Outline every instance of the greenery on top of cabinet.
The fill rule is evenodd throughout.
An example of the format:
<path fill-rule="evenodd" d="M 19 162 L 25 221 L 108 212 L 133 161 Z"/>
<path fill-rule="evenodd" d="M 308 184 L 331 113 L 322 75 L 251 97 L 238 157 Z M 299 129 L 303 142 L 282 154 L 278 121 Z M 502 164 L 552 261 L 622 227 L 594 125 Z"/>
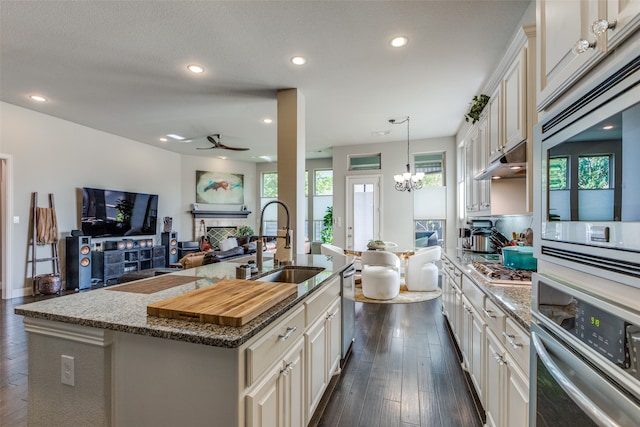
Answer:
<path fill-rule="evenodd" d="M 482 95 L 477 95 L 473 97 L 472 101 L 471 106 L 468 112 L 465 116 L 465 120 L 467 123 L 471 119 L 474 125 L 479 119 L 481 114 L 488 102 L 490 98 L 487 94 L 480 94 Z"/>

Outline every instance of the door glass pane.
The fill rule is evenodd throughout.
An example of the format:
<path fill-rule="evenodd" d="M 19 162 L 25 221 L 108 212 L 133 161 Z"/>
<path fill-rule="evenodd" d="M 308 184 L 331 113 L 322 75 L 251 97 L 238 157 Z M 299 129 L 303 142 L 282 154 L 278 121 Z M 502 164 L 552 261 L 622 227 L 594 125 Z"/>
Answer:
<path fill-rule="evenodd" d="M 353 214 L 354 220 L 353 224 L 354 248 L 359 249 L 365 248 L 369 240 L 374 239 L 374 188 L 373 184 L 357 184 L 353 186 Z"/>

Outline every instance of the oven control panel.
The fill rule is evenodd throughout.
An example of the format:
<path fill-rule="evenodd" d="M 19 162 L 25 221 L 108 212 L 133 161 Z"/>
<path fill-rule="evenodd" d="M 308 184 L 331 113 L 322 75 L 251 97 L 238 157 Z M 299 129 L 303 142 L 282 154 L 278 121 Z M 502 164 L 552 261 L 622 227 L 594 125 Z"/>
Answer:
<path fill-rule="evenodd" d="M 629 363 L 629 356 L 625 346 L 626 338 L 627 323 L 622 319 L 597 307 L 582 301 L 578 301 L 574 328 L 571 332 L 581 341 L 588 345 L 602 355 L 615 364 L 621 367 L 628 367 Z"/>
<path fill-rule="evenodd" d="M 619 368 L 636 378 L 640 380 L 640 323 L 636 315 L 606 303 L 600 303 L 591 296 L 565 286 L 559 282 L 549 279 L 554 285 L 547 284 L 541 275 L 534 275 L 534 283 L 533 290 L 536 295 L 536 306 L 531 307 L 535 317 L 541 319 L 543 324 L 553 324 L 584 345 Z"/>

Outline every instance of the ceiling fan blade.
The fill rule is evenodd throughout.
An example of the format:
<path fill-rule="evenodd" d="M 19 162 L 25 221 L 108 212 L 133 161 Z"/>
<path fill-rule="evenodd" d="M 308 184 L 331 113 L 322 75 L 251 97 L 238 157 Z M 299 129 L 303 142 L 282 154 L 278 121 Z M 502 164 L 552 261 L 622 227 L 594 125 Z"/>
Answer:
<path fill-rule="evenodd" d="M 206 150 L 218 148 L 219 147 L 213 146 L 211 147 L 196 147 L 196 149 L 201 150 Z"/>
<path fill-rule="evenodd" d="M 248 148 L 244 148 L 230 147 L 220 143 L 216 146 L 219 148 L 220 148 L 237 151 L 246 151 L 250 149 Z"/>

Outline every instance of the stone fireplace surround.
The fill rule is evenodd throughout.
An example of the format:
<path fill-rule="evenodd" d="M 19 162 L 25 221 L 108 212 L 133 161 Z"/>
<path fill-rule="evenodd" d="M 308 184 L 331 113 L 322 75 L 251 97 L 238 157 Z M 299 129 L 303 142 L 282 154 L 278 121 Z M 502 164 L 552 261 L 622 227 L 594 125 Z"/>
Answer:
<path fill-rule="evenodd" d="M 201 236 L 201 221 L 204 221 L 206 233 L 213 248 L 217 248 L 218 242 L 227 238 L 236 236 L 238 228 L 247 225 L 247 220 L 243 219 L 223 218 L 194 218 L 193 222 L 194 228 L 194 235 L 197 241 Z"/>

